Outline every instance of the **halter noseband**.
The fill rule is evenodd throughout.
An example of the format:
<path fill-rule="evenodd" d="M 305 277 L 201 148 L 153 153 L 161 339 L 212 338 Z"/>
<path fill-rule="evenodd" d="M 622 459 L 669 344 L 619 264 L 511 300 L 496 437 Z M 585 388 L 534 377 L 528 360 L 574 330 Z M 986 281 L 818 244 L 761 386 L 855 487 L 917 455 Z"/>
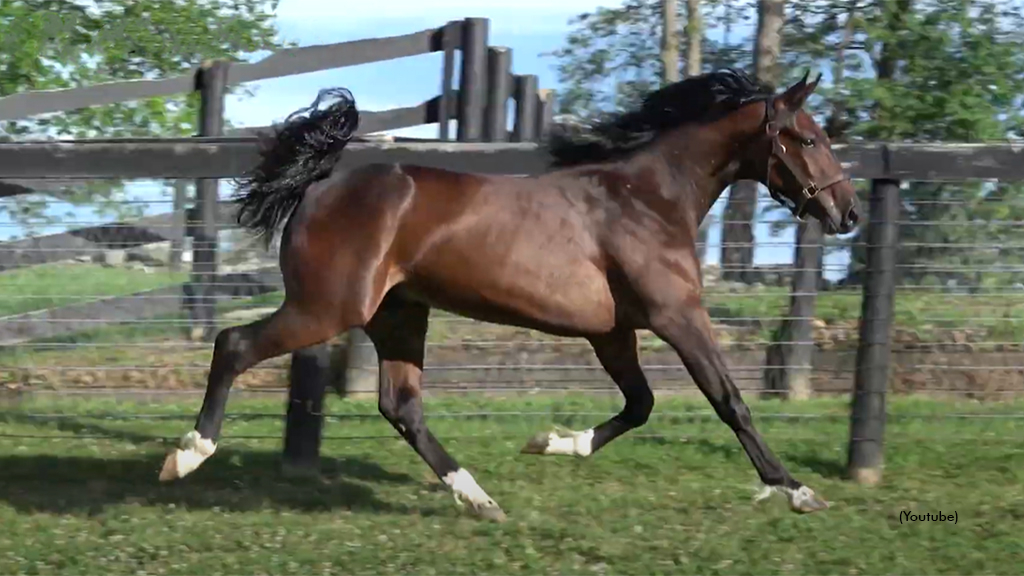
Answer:
<path fill-rule="evenodd" d="M 780 141 L 780 129 L 775 117 L 774 97 L 769 97 L 766 101 L 765 129 L 772 146 L 767 162 L 765 183 L 772 198 L 789 208 L 797 219 L 804 220 L 805 212 L 808 202 L 824 189 L 849 179 L 841 170 L 839 174 L 829 177 L 823 185 L 816 184 L 813 179 L 809 177 L 801 167 L 797 166 L 791 157 L 786 153 L 785 148 Z M 801 187 L 798 201 L 789 198 L 779 193 L 771 186 L 770 181 L 771 170 L 776 159 L 781 160 L 789 170 L 791 176 Z"/>

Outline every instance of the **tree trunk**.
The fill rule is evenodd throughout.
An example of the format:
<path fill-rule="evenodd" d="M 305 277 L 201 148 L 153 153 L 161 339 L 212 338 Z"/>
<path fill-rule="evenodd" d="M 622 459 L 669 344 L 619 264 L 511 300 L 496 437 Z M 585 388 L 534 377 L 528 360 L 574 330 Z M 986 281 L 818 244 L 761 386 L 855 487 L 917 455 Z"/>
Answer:
<path fill-rule="evenodd" d="M 812 320 L 815 315 L 817 291 L 823 285 L 824 236 L 820 223 L 816 221 L 808 221 L 797 226 L 791 299 L 787 318 L 783 321 L 766 353 L 764 385 L 767 394 L 791 400 L 809 399 L 813 393 L 811 377 L 815 349 Z M 853 38 L 856 0 L 851 0 L 848 8 L 844 34 L 836 50 L 833 78 L 834 86 L 839 87 L 844 83 L 845 53 Z M 845 103 L 840 100 L 833 103 L 833 113 L 825 124 L 833 141 L 840 141 L 845 123 Z"/>
<path fill-rule="evenodd" d="M 676 0 L 662 0 L 662 24 L 661 57 L 663 69 L 662 79 L 664 85 L 680 81 L 678 39 L 677 35 Z"/>
<path fill-rule="evenodd" d="M 702 49 L 703 23 L 700 8 L 700 0 L 687 0 L 687 23 L 686 28 L 687 50 L 687 61 L 686 74 L 690 77 L 699 75 L 702 71 Z"/>
<path fill-rule="evenodd" d="M 757 209 L 758 183 L 750 181 L 741 181 L 731 185 L 724 214 L 721 256 L 722 278 L 727 280 L 753 283 L 754 225 Z M 758 21 L 754 62 L 756 76 L 763 81 L 775 83 L 779 80 L 778 61 L 781 49 L 781 32 L 784 21 L 784 10 L 785 0 L 760 0 L 758 4 Z"/>
<path fill-rule="evenodd" d="M 759 0 L 758 21 L 754 61 L 755 73 L 758 78 L 764 81 L 775 83 L 780 80 L 778 62 L 781 51 L 781 33 L 784 22 L 785 0 Z"/>
<path fill-rule="evenodd" d="M 686 75 L 690 77 L 701 75 L 703 63 L 702 56 L 703 22 L 700 10 L 700 0 L 687 0 L 687 11 L 686 38 L 687 44 Z M 713 222 L 713 215 L 707 214 L 701 223 L 698 229 L 697 246 L 698 256 L 702 266 L 706 259 L 707 249 L 707 240 L 709 229 Z"/>

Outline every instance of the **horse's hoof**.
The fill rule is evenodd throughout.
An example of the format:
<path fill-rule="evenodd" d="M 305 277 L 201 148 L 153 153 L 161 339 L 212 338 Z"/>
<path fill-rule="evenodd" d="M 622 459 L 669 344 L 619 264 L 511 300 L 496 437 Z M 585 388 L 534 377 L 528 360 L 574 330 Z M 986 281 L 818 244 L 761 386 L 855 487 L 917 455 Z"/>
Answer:
<path fill-rule="evenodd" d="M 166 482 L 174 480 L 179 478 L 178 454 L 181 450 L 176 450 L 168 455 L 159 474 L 159 481 Z"/>
<path fill-rule="evenodd" d="M 507 516 L 500 507 L 496 505 L 492 506 L 485 506 L 474 507 L 475 513 L 482 519 L 501 523 L 507 521 Z"/>
<path fill-rule="evenodd" d="M 828 502 L 818 496 L 809 488 L 805 486 L 791 493 L 790 502 L 790 506 L 792 511 L 803 514 L 824 510 L 829 508 Z"/>
<path fill-rule="evenodd" d="M 536 454 L 541 455 L 545 454 L 550 444 L 551 433 L 545 432 L 537 434 L 531 438 L 521 450 L 521 454 Z"/>
<path fill-rule="evenodd" d="M 196 470 L 205 460 L 215 452 L 216 446 L 212 440 L 202 438 L 196 430 L 185 435 L 181 442 L 181 447 L 170 453 L 166 459 L 159 475 L 159 480 L 165 482 L 181 478 Z"/>

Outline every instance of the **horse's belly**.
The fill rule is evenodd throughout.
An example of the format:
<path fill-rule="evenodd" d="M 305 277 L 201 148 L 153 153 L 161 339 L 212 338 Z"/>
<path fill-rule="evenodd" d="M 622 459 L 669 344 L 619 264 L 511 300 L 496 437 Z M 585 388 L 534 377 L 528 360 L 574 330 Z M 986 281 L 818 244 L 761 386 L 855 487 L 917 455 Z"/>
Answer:
<path fill-rule="evenodd" d="M 409 277 L 406 283 L 411 292 L 434 307 L 477 320 L 521 326 L 564 335 L 604 334 L 615 326 L 615 305 L 605 273 L 589 263 L 556 267 L 531 268 L 499 267 L 482 262 L 467 264 L 455 270 L 424 270 Z"/>

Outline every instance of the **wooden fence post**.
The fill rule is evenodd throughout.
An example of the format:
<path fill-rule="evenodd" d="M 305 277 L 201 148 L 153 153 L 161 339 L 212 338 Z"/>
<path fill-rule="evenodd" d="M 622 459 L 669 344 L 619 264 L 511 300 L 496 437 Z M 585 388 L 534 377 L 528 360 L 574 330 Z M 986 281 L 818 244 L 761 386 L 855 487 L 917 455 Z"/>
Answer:
<path fill-rule="evenodd" d="M 883 446 L 890 353 L 890 330 L 893 320 L 898 231 L 898 220 L 900 212 L 899 182 L 891 180 L 874 180 L 871 187 L 866 256 L 867 260 L 863 284 L 863 297 L 854 389 L 851 408 L 851 420 L 848 459 L 848 476 L 857 482 L 869 486 L 881 481 L 883 462 Z"/>
<path fill-rule="evenodd" d="M 441 41 L 443 53 L 442 83 L 439 101 L 438 117 L 439 129 L 439 140 L 446 141 L 450 139 L 450 124 L 453 101 L 456 95 L 452 85 L 454 77 L 454 61 L 455 51 L 461 44 L 461 34 L 462 26 L 461 22 L 455 21 L 446 23 L 441 32 Z"/>
<path fill-rule="evenodd" d="M 314 476 L 319 473 L 319 454 L 323 424 L 323 401 L 327 386 L 331 378 L 331 351 L 329 345 L 323 344 L 292 352 L 289 376 L 290 382 L 285 427 L 282 471 L 287 476 Z"/>
<path fill-rule="evenodd" d="M 512 138 L 513 142 L 532 142 L 537 139 L 538 113 L 538 77 L 534 75 L 520 75 L 515 77 L 514 97 L 516 104 L 516 113 Z"/>
<path fill-rule="evenodd" d="M 186 302 L 191 318 L 191 336 L 193 340 L 211 341 L 216 334 L 216 303 L 214 291 L 217 272 L 218 224 L 218 179 L 198 179 L 196 183 L 195 203 L 192 213 L 193 224 L 190 228 L 192 239 L 192 277 L 186 289 Z M 197 73 L 196 86 L 201 95 L 199 136 L 221 136 L 223 132 L 224 116 L 224 102 L 227 89 L 227 79 L 230 62 L 222 60 L 204 62 Z"/>
<path fill-rule="evenodd" d="M 169 235 L 171 239 L 168 258 L 170 270 L 177 272 L 181 270 L 183 246 L 186 233 L 186 208 L 188 188 L 187 180 L 173 180 L 173 195 L 171 228 Z"/>
<path fill-rule="evenodd" d="M 484 131 L 484 142 L 507 142 L 509 134 L 507 123 L 507 113 L 508 101 L 511 95 L 511 85 L 512 51 L 505 47 L 489 47 L 488 53 L 487 75 L 488 79 Z"/>
<path fill-rule="evenodd" d="M 555 92 L 551 89 L 538 90 L 539 109 L 537 119 L 536 138 L 540 141 L 545 140 L 553 123 L 555 100 Z"/>
<path fill-rule="evenodd" d="M 462 24 L 462 62 L 460 78 L 458 132 L 457 137 L 459 142 L 479 142 L 483 135 L 485 101 L 487 88 L 487 49 L 489 29 L 489 20 L 485 18 L 466 18 Z"/>
<path fill-rule="evenodd" d="M 348 332 L 346 356 L 342 381 L 342 395 L 346 397 L 362 397 L 375 395 L 379 385 L 379 365 L 375 347 L 363 329 L 353 329 Z"/>

